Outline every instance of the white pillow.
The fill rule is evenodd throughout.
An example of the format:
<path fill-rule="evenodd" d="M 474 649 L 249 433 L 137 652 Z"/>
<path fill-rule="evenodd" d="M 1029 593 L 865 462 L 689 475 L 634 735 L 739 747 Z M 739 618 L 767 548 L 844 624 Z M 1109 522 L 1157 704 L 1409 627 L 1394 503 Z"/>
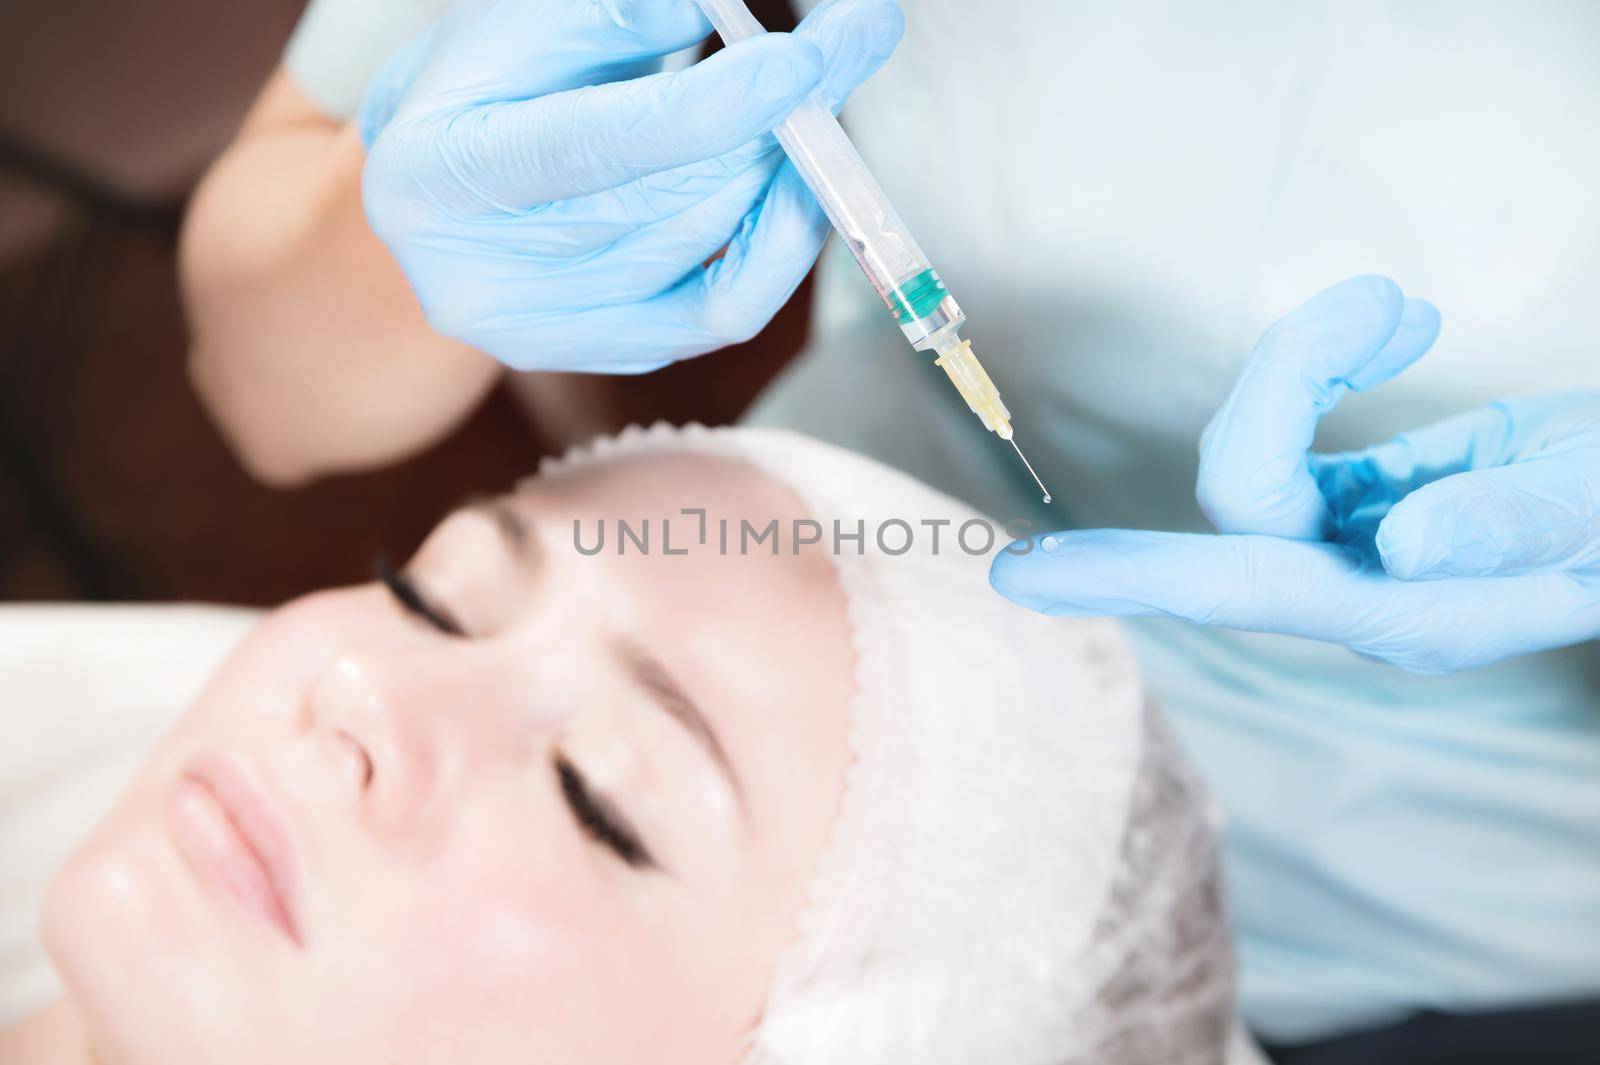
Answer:
<path fill-rule="evenodd" d="M 112 801 L 131 775 L 142 754 L 188 704 L 225 655 L 261 615 L 255 610 L 199 605 L 50 605 L 0 605 L 0 762 L 0 1029 L 46 1004 L 59 994 L 59 986 L 37 937 L 38 902 L 49 877 Z"/>

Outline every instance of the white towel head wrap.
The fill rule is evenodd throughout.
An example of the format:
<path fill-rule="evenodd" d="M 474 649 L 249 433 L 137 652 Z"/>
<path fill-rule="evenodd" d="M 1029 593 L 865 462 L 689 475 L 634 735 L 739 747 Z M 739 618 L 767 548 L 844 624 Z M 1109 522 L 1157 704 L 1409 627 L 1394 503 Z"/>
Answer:
<path fill-rule="evenodd" d="M 963 522 L 987 519 L 947 496 L 859 455 L 784 431 L 657 427 L 636 428 L 545 463 L 541 472 L 627 455 L 686 451 L 745 461 L 794 493 L 816 520 L 867 533 L 832 553 L 847 601 L 855 653 L 852 755 L 841 811 L 798 922 L 797 940 L 783 954 L 744 1065 L 1209 1065 L 1223 1060 L 1232 1017 L 1232 962 L 1220 900 L 1213 824 L 1203 797 L 1144 698 L 1135 664 L 1115 624 L 1034 615 L 992 593 L 986 579 L 989 558 L 956 545 Z M 912 527 L 911 549 L 892 555 L 907 538 L 897 524 L 879 544 L 874 530 L 896 520 Z M 926 522 L 942 522 L 937 551 Z M 981 547 L 985 536 L 972 526 L 967 542 Z"/>

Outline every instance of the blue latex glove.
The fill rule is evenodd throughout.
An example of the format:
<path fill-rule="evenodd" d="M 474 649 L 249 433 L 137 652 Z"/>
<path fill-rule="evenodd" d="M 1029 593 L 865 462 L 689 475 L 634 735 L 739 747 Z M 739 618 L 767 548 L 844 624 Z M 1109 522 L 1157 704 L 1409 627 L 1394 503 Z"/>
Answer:
<path fill-rule="evenodd" d="M 1056 533 L 1034 539 L 1028 555 L 1000 553 L 990 571 L 994 588 L 1024 606 L 1055 615 L 1162 615 L 1231 628 L 1288 634 L 1333 642 L 1417 672 L 1444 672 L 1483 665 L 1512 655 L 1576 643 L 1600 635 L 1600 392 L 1580 392 L 1512 399 L 1411 432 L 1364 451 L 1321 455 L 1308 452 L 1317 422 L 1348 391 L 1372 388 L 1396 375 L 1426 351 L 1438 332 L 1438 314 L 1426 301 L 1409 300 L 1386 278 L 1360 276 L 1324 291 L 1264 334 L 1227 400 L 1202 437 L 1197 499 L 1222 536 L 1103 530 Z"/>
<path fill-rule="evenodd" d="M 357 122 L 371 142 L 362 189 L 369 222 L 400 262 L 431 325 L 517 369 L 640 372 L 750 338 L 781 308 L 810 268 L 828 232 L 823 213 L 768 131 L 812 91 L 834 108 L 891 53 L 904 23 L 893 0 L 825 0 L 794 34 L 772 34 L 738 43 L 679 73 L 656 73 L 661 57 L 705 38 L 710 28 L 692 0 L 465 0 L 454 5 L 431 31 L 389 62 L 369 89 Z"/>

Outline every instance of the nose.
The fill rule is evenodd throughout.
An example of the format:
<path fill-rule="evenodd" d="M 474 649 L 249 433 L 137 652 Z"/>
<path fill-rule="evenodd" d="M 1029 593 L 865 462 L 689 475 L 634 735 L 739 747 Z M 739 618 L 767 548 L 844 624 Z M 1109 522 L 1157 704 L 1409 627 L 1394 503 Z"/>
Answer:
<path fill-rule="evenodd" d="M 329 752 L 344 783 L 376 827 L 409 832 L 432 817 L 447 818 L 455 811 L 455 798 L 497 769 L 519 770 L 546 751 L 560 726 L 562 700 L 531 697 L 549 677 L 546 657 L 497 641 L 409 641 L 347 646 L 324 661 L 305 691 L 302 722 L 314 745 Z"/>
<path fill-rule="evenodd" d="M 380 824 L 402 824 L 413 820 L 439 791 L 441 762 L 450 739 L 447 733 L 419 704 L 415 687 L 407 683 L 405 665 L 384 657 L 346 652 L 331 658 L 317 675 L 306 694 L 307 723 L 318 742 L 327 746 L 349 791 Z"/>

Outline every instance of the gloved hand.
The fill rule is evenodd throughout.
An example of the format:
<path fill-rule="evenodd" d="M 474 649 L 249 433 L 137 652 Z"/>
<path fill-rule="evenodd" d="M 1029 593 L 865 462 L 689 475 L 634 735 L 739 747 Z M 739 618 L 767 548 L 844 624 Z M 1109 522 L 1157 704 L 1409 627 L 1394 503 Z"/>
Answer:
<path fill-rule="evenodd" d="M 711 29 L 692 0 L 462 0 L 428 34 L 394 58 L 370 87 L 358 123 L 371 142 L 362 184 L 369 223 L 398 259 L 433 327 L 519 369 L 639 372 L 748 339 L 784 304 L 812 265 L 828 231 L 821 209 L 767 131 L 813 91 L 834 109 L 890 55 L 904 24 L 893 0 L 824 0 L 794 34 L 772 34 L 738 43 L 679 73 L 655 73 L 661 57 L 701 40 Z"/>
<path fill-rule="evenodd" d="M 1329 288 L 1267 331 L 1202 440 L 1197 499 L 1222 536 L 1105 530 L 1056 533 L 1035 538 L 1027 555 L 999 553 L 990 572 L 994 588 L 1020 604 L 1056 615 L 1167 615 L 1198 623 L 1328 640 L 1417 672 L 1444 672 L 1483 665 L 1512 655 L 1571 644 L 1600 635 L 1600 392 L 1578 392 L 1505 400 L 1354 453 L 1308 454 L 1317 421 L 1349 390 L 1364 390 L 1386 382 L 1423 354 L 1438 334 L 1438 314 L 1425 301 L 1409 300 L 1385 277 L 1359 277 Z"/>

